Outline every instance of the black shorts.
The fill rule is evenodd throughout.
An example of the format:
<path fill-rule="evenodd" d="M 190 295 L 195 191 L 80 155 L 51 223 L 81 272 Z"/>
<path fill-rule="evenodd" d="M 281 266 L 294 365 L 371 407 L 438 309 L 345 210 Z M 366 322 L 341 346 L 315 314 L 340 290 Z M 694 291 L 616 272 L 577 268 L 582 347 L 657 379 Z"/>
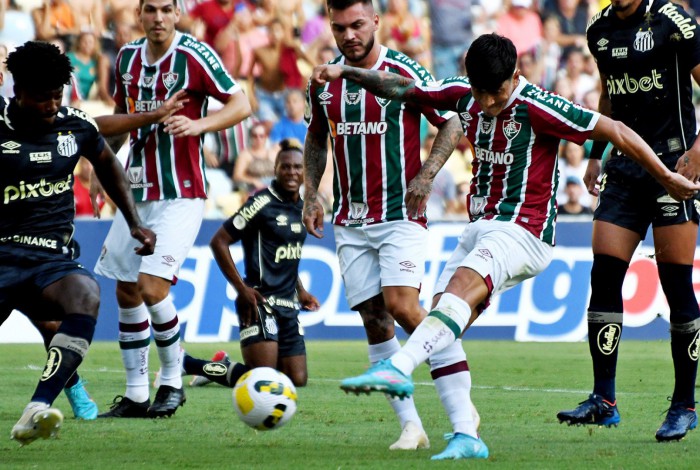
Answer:
<path fill-rule="evenodd" d="M 54 320 L 61 320 L 64 313 L 58 309 L 49 307 L 42 299 L 42 293 L 45 288 L 67 276 L 76 274 L 86 276 L 94 280 L 93 274 L 77 262 L 57 255 L 48 255 L 41 259 L 33 259 L 29 260 L 21 255 L 21 250 L 16 250 L 16 254 L 10 255 L 4 249 L 0 253 L 0 325 L 14 309 L 18 309 L 31 319 L 39 321 Z"/>
<path fill-rule="evenodd" d="M 610 161 L 606 166 L 601 185 L 598 205 L 594 213 L 594 220 L 604 221 L 637 232 L 643 240 L 650 224 L 653 228 L 680 224 L 691 221 L 697 224 L 700 219 L 698 215 L 698 206 L 699 202 L 693 199 L 679 202 L 670 197 L 665 189 L 648 173 L 641 174 L 628 171 L 630 165 L 616 165 L 617 161 Z M 679 155 L 664 158 L 667 166 L 675 163 Z"/>
<path fill-rule="evenodd" d="M 289 357 L 293 356 L 306 355 L 305 345 L 303 331 L 298 319 L 298 313 L 292 317 L 280 315 L 280 313 L 268 305 L 258 305 L 258 317 L 255 324 L 248 327 L 240 331 L 240 342 L 242 347 L 244 347 L 264 341 L 274 341 L 278 343 L 278 353 L 279 357 Z"/>

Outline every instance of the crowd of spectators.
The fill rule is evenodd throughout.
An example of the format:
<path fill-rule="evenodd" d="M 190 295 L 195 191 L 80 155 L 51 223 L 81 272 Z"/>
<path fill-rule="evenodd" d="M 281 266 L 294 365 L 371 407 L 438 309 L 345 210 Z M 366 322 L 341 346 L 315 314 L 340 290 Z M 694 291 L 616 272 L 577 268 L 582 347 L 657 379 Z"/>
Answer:
<path fill-rule="evenodd" d="M 209 168 L 212 199 L 210 216 L 229 216 L 251 193 L 269 183 L 277 142 L 289 136 L 304 141 L 304 87 L 313 66 L 333 59 L 337 52 L 328 21 L 325 0 L 176 0 L 183 14 L 177 28 L 207 42 L 220 56 L 233 77 L 244 86 L 255 115 L 237 127 L 206 137 L 206 161 Z M 382 44 L 405 53 L 430 70 L 437 79 L 464 74 L 462 57 L 475 36 L 494 31 L 512 39 L 518 51 L 520 73 L 529 81 L 595 110 L 601 90 L 596 67 L 585 41 L 585 27 L 592 16 L 608 4 L 610 0 L 374 0 L 380 14 L 379 40 Z M 143 35 L 134 13 L 140 0 L 0 0 L 0 70 L 4 79 L 0 89 L 2 96 L 12 96 L 12 80 L 3 64 L 8 51 L 30 39 L 51 41 L 67 52 L 75 68 L 73 85 L 66 90 L 66 102 L 94 115 L 112 112 L 114 79 L 113 64 L 120 46 Z M 437 179 L 429 208 L 432 219 L 465 217 L 466 213 L 464 198 L 470 179 L 470 151 L 466 143 L 457 150 Z M 560 155 L 561 182 L 557 198 L 562 212 L 588 214 L 595 203 L 581 182 L 588 150 L 563 142 Z M 331 160 L 320 189 L 328 209 L 332 205 Z M 679 1 L 687 10 L 700 12 L 700 0 Z M 426 125 L 423 134 L 424 150 L 429 147 L 434 132 Z"/>

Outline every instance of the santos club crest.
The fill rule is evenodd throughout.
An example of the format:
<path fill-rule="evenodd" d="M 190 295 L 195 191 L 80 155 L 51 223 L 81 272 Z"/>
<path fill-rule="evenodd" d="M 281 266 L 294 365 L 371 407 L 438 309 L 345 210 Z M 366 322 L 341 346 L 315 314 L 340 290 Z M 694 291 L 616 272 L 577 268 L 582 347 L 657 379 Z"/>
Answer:
<path fill-rule="evenodd" d="M 505 136 L 509 141 L 513 139 L 517 136 L 521 129 L 522 124 L 518 122 L 513 119 L 503 122 L 503 132 Z"/>
<path fill-rule="evenodd" d="M 76 154 L 78 150 L 77 143 L 74 135 L 71 134 L 65 135 L 58 134 L 57 139 L 58 143 L 57 148 L 59 155 L 66 157 L 70 157 Z"/>

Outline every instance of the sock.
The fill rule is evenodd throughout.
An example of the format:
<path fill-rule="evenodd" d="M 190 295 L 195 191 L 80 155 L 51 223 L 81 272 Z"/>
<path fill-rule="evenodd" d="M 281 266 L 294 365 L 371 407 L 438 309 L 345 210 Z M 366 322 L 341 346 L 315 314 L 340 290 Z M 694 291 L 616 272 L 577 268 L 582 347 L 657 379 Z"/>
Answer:
<path fill-rule="evenodd" d="M 621 259 L 606 255 L 594 255 L 594 261 L 591 273 L 591 297 L 588 310 L 588 332 L 589 348 L 593 362 L 594 382 L 593 392 L 612 403 L 616 402 L 615 389 L 616 367 L 618 355 L 618 347 L 622 331 L 623 311 L 622 286 L 629 264 Z"/>
<path fill-rule="evenodd" d="M 453 432 L 465 434 L 478 438 L 478 434 L 472 413 L 472 405 L 470 396 L 471 384 L 471 377 L 465 353 L 462 347 L 461 340 L 458 340 L 451 345 L 430 357 L 431 375 L 435 384 L 438 395 L 453 427 Z"/>
<path fill-rule="evenodd" d="M 672 404 L 680 404 L 685 407 L 690 408 L 695 408 L 695 388 L 698 365 L 698 354 L 700 351 L 700 318 L 691 322 L 683 324 L 671 324 L 671 345 L 675 376 L 675 384 L 672 399 Z"/>
<path fill-rule="evenodd" d="M 233 361 L 229 364 L 222 362 L 214 362 L 195 358 L 185 353 L 183 360 L 183 365 L 186 375 L 197 375 L 205 377 L 214 382 L 227 387 L 233 388 L 240 377 L 251 368 L 243 364 Z"/>
<path fill-rule="evenodd" d="M 408 421 L 412 421 L 421 429 L 423 429 L 422 421 L 419 416 L 412 396 L 402 399 L 385 395 L 393 409 L 400 422 L 402 429 Z M 368 345 L 368 352 L 370 363 L 374 364 L 381 360 L 390 358 L 395 353 L 401 349 L 401 345 L 395 336 L 389 340 L 382 343 L 372 345 Z"/>
<path fill-rule="evenodd" d="M 31 400 L 33 402 L 42 402 L 51 405 L 81 363 L 88 350 L 94 334 L 96 319 L 88 315 L 75 313 L 66 315 L 58 331 L 51 341 L 47 354 L 47 361 L 39 383 Z"/>
<path fill-rule="evenodd" d="M 149 388 L 148 365 L 150 342 L 150 328 L 146 306 L 142 304 L 133 308 L 119 308 L 119 344 L 126 373 L 126 389 L 125 396 L 138 404 L 149 400 Z"/>
<path fill-rule="evenodd" d="M 161 368 L 160 379 L 161 385 L 167 385 L 176 388 L 182 388 L 182 365 L 180 362 L 180 329 L 176 310 L 170 297 L 166 297 L 165 299 L 154 305 L 147 307 L 152 319 L 152 325 L 154 332 L 154 337 L 161 364 Z"/>
<path fill-rule="evenodd" d="M 687 408 L 695 408 L 695 386 L 700 348 L 700 310 L 694 291 L 692 278 L 693 266 L 667 263 L 657 263 L 659 278 L 670 308 L 670 324 L 671 346 L 675 377 L 675 384 L 672 399 L 672 404 L 679 404 Z"/>
<path fill-rule="evenodd" d="M 394 366 L 406 375 L 410 375 L 417 366 L 434 354 L 451 345 L 459 337 L 469 321 L 471 314 L 471 308 L 464 300 L 450 293 L 443 293 L 437 305 L 418 326 L 401 350 L 391 357 L 391 361 Z"/>
<path fill-rule="evenodd" d="M 77 370 L 68 380 L 65 385 L 65 388 L 70 388 L 77 384 L 80 378 L 77 372 Z"/>

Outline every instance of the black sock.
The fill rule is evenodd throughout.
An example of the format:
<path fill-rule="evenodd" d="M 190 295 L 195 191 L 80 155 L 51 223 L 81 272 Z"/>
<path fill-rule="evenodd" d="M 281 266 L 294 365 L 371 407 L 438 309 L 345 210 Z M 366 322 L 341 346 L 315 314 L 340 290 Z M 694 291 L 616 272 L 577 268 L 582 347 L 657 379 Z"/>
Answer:
<path fill-rule="evenodd" d="M 622 330 L 623 313 L 622 286 L 629 264 L 621 259 L 606 255 L 594 255 L 594 261 L 591 273 L 591 297 L 588 312 L 588 332 L 589 348 L 593 362 L 594 382 L 593 392 L 612 403 L 616 402 L 615 383 L 618 348 Z"/>
<path fill-rule="evenodd" d="M 77 374 L 77 370 L 68 380 L 65 385 L 65 388 L 70 388 L 77 384 L 80 378 L 78 372 Z"/>
<path fill-rule="evenodd" d="M 95 330 L 96 319 L 88 315 L 82 314 L 67 314 L 58 331 L 51 342 L 47 355 L 47 362 L 41 377 L 31 401 L 37 401 L 52 404 L 78 367 L 87 352 Z"/>
<path fill-rule="evenodd" d="M 195 358 L 185 353 L 183 367 L 187 375 L 197 375 L 202 376 L 214 382 L 227 387 L 233 388 L 238 379 L 250 369 L 241 363 L 233 362 L 229 363 L 223 362 L 214 362 Z"/>

